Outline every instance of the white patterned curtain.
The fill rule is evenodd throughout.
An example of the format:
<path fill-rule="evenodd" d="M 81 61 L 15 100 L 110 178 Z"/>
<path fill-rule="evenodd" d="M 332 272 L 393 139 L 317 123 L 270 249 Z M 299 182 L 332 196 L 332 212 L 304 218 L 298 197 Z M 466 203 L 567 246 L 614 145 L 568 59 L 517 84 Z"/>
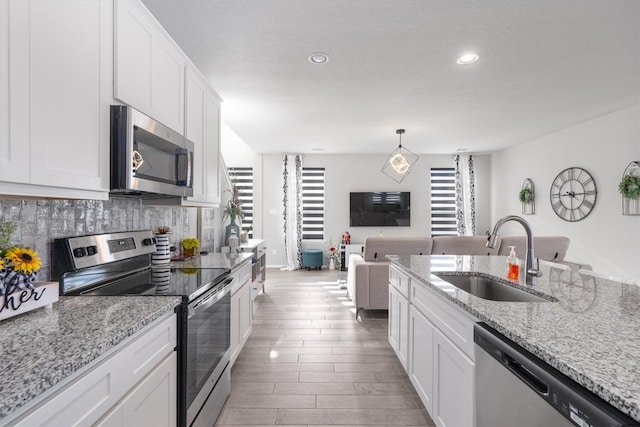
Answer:
<path fill-rule="evenodd" d="M 302 155 L 285 155 L 283 158 L 283 214 L 284 226 L 283 224 L 285 252 L 287 259 L 287 265 L 281 268 L 284 270 L 295 270 L 300 268 L 302 264 Z"/>
<path fill-rule="evenodd" d="M 473 155 L 466 156 L 454 155 L 456 166 L 455 180 L 456 186 L 456 219 L 458 236 L 475 235 L 475 176 Z"/>

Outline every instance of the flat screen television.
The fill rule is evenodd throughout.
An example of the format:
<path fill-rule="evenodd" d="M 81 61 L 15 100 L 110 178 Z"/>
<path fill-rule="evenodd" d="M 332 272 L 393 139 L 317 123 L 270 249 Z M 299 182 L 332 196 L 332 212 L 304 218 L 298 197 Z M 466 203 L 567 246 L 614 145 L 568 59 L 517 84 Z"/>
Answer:
<path fill-rule="evenodd" d="M 350 226 L 410 226 L 410 192 L 390 191 L 392 192 L 350 192 Z"/>

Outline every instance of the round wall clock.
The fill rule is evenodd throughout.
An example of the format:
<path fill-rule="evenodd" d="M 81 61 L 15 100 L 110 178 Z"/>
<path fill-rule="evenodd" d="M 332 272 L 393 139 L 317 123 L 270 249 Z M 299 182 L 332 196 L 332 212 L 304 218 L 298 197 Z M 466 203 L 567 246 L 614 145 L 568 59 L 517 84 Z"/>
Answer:
<path fill-rule="evenodd" d="M 552 183 L 550 191 L 550 199 L 553 210 L 562 220 L 573 222 L 582 220 L 590 214 L 594 207 L 597 197 L 597 190 L 595 182 L 592 176 L 584 169 L 577 167 L 571 167 L 564 170 L 558 174 Z"/>

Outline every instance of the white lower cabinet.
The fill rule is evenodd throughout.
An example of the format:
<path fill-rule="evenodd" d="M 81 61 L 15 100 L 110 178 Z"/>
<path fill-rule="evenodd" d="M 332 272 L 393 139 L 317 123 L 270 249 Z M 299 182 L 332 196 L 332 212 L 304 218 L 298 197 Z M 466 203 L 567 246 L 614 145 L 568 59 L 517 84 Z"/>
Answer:
<path fill-rule="evenodd" d="M 177 323 L 176 314 L 154 322 L 142 332 L 115 348 L 111 354 L 92 364 L 40 397 L 35 399 L 22 411 L 9 420 L 7 425 L 26 427 L 35 426 L 47 426 L 51 427 L 84 425 L 123 426 L 175 426 L 177 419 L 177 359 L 175 350 L 177 342 Z"/>
<path fill-rule="evenodd" d="M 434 395 L 432 417 L 437 426 L 449 427 L 466 426 L 475 426 L 474 398 L 475 382 L 474 362 L 469 358 L 445 336 L 439 330 L 435 329 L 433 359 L 434 372 L 433 395 Z"/>
<path fill-rule="evenodd" d="M 389 303 L 389 341 L 406 370 L 413 385 L 437 427 L 475 427 L 475 369 L 472 337 L 475 318 L 422 283 L 400 270 L 392 266 L 390 270 Z M 408 286 L 410 290 L 406 298 L 400 291 Z"/>
<path fill-rule="evenodd" d="M 177 418 L 176 406 L 177 398 L 177 356 L 174 351 L 140 383 L 111 411 L 96 425 L 102 427 L 124 427 L 129 426 L 148 427 L 170 427 L 175 425 Z"/>
<path fill-rule="evenodd" d="M 409 356 L 408 375 L 415 389 L 429 413 L 433 414 L 433 396 L 434 374 L 434 367 L 433 358 L 429 356 L 434 353 L 434 342 L 435 328 L 431 322 L 414 307 L 410 307 L 409 333 L 410 351 Z"/>
<path fill-rule="evenodd" d="M 252 331 L 252 315 L 251 272 L 251 260 L 249 259 L 233 274 L 238 283 L 232 288 L 231 303 L 231 336 L 230 342 L 231 364 L 232 366 Z"/>
<path fill-rule="evenodd" d="M 407 298 L 399 292 L 400 291 L 391 284 L 389 287 L 389 326 L 388 331 L 389 337 L 389 341 L 404 368 L 407 369 L 407 357 L 409 349 L 409 343 L 408 339 L 409 331 L 408 315 L 409 311 L 409 302 Z"/>

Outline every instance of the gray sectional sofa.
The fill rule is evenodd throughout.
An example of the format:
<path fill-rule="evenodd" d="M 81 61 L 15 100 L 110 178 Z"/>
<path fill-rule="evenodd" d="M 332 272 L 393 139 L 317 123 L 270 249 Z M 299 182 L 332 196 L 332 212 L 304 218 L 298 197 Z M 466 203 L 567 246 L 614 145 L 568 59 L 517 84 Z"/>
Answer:
<path fill-rule="evenodd" d="M 356 317 L 360 309 L 388 309 L 388 285 L 389 263 L 386 259 L 386 255 L 508 255 L 510 246 L 515 246 L 519 258 L 524 258 L 526 247 L 525 236 L 506 236 L 499 238 L 499 242 L 494 249 L 486 247 L 487 236 L 437 236 L 435 237 L 370 237 L 365 240 L 363 256 L 353 254 L 349 257 L 347 279 L 347 291 L 356 308 Z M 570 242 L 569 238 L 562 236 L 535 236 L 534 241 L 534 250 L 537 258 L 548 261 L 565 263 L 575 268 L 591 268 L 587 265 L 564 261 Z"/>

